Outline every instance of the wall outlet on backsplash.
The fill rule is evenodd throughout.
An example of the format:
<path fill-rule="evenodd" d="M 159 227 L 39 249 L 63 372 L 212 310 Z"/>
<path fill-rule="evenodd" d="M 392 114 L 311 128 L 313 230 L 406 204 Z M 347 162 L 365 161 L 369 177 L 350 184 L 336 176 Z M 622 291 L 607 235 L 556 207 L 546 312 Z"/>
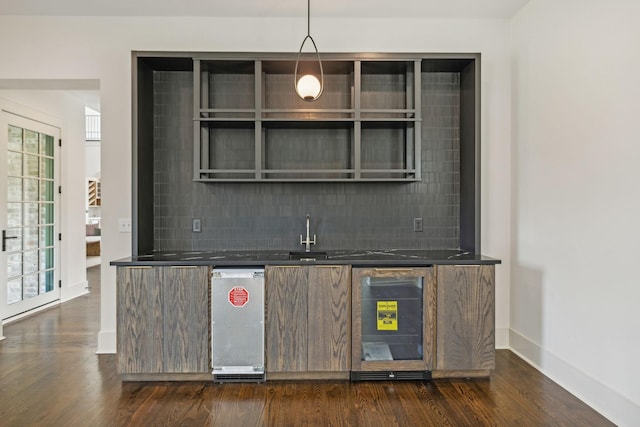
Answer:
<path fill-rule="evenodd" d="M 413 219 L 413 231 L 416 232 L 422 232 L 423 230 L 423 219 L 420 217 Z"/>
<path fill-rule="evenodd" d="M 193 218 L 192 223 L 192 232 L 197 233 L 195 232 L 199 233 L 202 231 L 202 227 L 201 218 Z"/>

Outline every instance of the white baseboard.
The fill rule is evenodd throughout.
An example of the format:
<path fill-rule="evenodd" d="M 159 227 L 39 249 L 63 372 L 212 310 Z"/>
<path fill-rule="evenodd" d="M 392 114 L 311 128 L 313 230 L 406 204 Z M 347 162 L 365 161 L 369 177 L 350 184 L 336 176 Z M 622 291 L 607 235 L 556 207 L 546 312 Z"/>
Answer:
<path fill-rule="evenodd" d="M 61 300 L 58 299 L 48 303 L 32 309 L 26 312 L 21 313 L 4 320 L 1 322 L 5 325 L 8 325 L 14 322 L 40 312 L 59 305 Z"/>
<path fill-rule="evenodd" d="M 537 369 L 618 426 L 637 426 L 640 419 L 640 405 L 636 404 L 624 396 L 563 360 L 512 329 L 509 332 L 509 345 L 511 350 Z"/>
<path fill-rule="evenodd" d="M 116 354 L 116 331 L 103 331 L 101 330 L 98 334 L 98 348 L 95 354 Z"/>
<path fill-rule="evenodd" d="M 33 309 L 4 320 L 2 324 L 9 324 L 42 311 L 59 305 L 64 302 L 66 302 L 80 296 L 88 293 L 88 281 L 84 281 L 70 287 L 62 287 L 60 290 L 60 298 L 56 300 Z M 2 332 L 0 329 L 0 340 L 5 338 L 1 336 Z"/>
<path fill-rule="evenodd" d="M 66 302 L 73 299 L 85 294 L 89 293 L 88 285 L 88 281 L 83 281 L 71 286 L 63 286 L 60 290 L 60 302 Z"/>

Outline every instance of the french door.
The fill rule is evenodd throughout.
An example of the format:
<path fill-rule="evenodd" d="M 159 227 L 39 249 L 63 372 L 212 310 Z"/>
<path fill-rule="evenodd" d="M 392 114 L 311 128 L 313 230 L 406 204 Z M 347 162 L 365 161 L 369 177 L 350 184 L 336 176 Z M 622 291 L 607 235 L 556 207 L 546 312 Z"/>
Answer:
<path fill-rule="evenodd" d="M 59 241 L 58 237 L 59 211 L 59 195 L 57 190 L 59 178 L 59 144 L 60 132 L 58 128 L 4 111 L 0 111 L 0 212 L 0 227 L 2 231 L 2 250 L 0 254 L 0 316 L 3 320 L 59 299 Z"/>

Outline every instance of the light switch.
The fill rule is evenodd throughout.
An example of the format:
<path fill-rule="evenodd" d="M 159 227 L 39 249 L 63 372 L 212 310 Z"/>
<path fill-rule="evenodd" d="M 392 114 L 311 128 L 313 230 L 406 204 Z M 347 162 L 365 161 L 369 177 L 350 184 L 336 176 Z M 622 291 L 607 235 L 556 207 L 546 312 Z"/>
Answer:
<path fill-rule="evenodd" d="M 201 224 L 201 219 L 199 218 L 193 218 L 192 223 L 192 232 L 198 232 L 198 233 L 202 231 Z"/>

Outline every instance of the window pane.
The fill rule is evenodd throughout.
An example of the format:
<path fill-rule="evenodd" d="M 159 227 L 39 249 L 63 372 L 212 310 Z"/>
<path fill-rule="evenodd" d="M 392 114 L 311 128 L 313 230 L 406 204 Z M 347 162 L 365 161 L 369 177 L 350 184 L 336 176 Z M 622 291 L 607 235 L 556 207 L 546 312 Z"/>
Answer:
<path fill-rule="evenodd" d="M 23 277 L 23 291 L 24 299 L 32 298 L 38 295 L 38 274 L 34 273 Z"/>
<path fill-rule="evenodd" d="M 44 247 L 53 246 L 54 244 L 54 237 L 53 239 L 54 232 L 54 228 L 51 224 L 51 226 L 40 227 L 40 247 Z"/>
<path fill-rule="evenodd" d="M 53 181 L 44 180 L 40 180 L 40 200 L 43 201 L 52 201 L 54 200 L 53 191 Z"/>
<path fill-rule="evenodd" d="M 37 154 L 39 146 L 39 133 L 37 132 L 25 129 L 24 134 L 24 151 L 28 153 L 32 153 Z"/>
<path fill-rule="evenodd" d="M 22 277 L 7 281 L 8 291 L 7 296 L 8 298 L 7 303 L 12 304 L 18 302 L 22 300 Z"/>
<path fill-rule="evenodd" d="M 22 151 L 22 128 L 14 126 L 9 125 L 8 138 L 8 149 L 16 151 Z"/>
<path fill-rule="evenodd" d="M 46 248 L 48 249 L 41 250 L 40 253 L 40 270 L 44 270 L 53 268 L 53 261 L 54 255 L 53 248 Z"/>
<path fill-rule="evenodd" d="M 25 227 L 24 230 L 24 249 L 31 249 L 38 248 L 39 238 L 39 232 L 38 227 Z"/>
<path fill-rule="evenodd" d="M 40 160 L 41 165 L 40 168 L 40 176 L 41 178 L 52 179 L 54 178 L 54 163 L 52 158 L 41 157 Z"/>
<path fill-rule="evenodd" d="M 23 203 L 7 203 L 7 227 L 17 227 L 22 225 L 22 219 L 23 217 L 22 213 Z"/>
<path fill-rule="evenodd" d="M 42 203 L 40 206 L 40 224 L 53 224 L 54 220 L 54 204 L 52 203 Z"/>
<path fill-rule="evenodd" d="M 22 176 L 22 154 L 20 153 L 10 151 L 6 154 L 8 154 L 8 168 L 7 173 L 9 176 L 13 176 L 18 177 Z"/>
<path fill-rule="evenodd" d="M 35 177 L 37 178 L 39 175 L 39 157 L 35 155 L 24 154 L 24 176 Z"/>
<path fill-rule="evenodd" d="M 22 254 L 20 251 L 19 253 L 11 254 L 7 255 L 7 264 L 8 262 L 7 271 L 7 278 L 14 278 L 22 274 Z"/>
<path fill-rule="evenodd" d="M 53 136 L 48 135 L 44 134 L 40 134 L 40 154 L 46 156 L 53 157 L 54 149 L 54 140 Z"/>
<path fill-rule="evenodd" d="M 54 285 L 53 283 L 54 277 L 53 275 L 54 271 L 52 270 L 48 270 L 48 271 L 40 273 L 40 292 L 41 294 L 52 291 L 54 289 Z"/>
<path fill-rule="evenodd" d="M 24 225 L 38 225 L 38 203 L 24 203 L 23 208 L 24 206 Z"/>
<path fill-rule="evenodd" d="M 24 179 L 24 201 L 37 201 L 39 196 L 38 189 L 38 179 Z"/>
<path fill-rule="evenodd" d="M 22 178 L 10 177 L 8 179 L 8 201 L 21 201 L 23 195 L 22 191 L 23 189 L 22 182 Z"/>
<path fill-rule="evenodd" d="M 27 251 L 23 252 L 23 274 L 32 273 L 38 271 L 38 250 Z"/>

